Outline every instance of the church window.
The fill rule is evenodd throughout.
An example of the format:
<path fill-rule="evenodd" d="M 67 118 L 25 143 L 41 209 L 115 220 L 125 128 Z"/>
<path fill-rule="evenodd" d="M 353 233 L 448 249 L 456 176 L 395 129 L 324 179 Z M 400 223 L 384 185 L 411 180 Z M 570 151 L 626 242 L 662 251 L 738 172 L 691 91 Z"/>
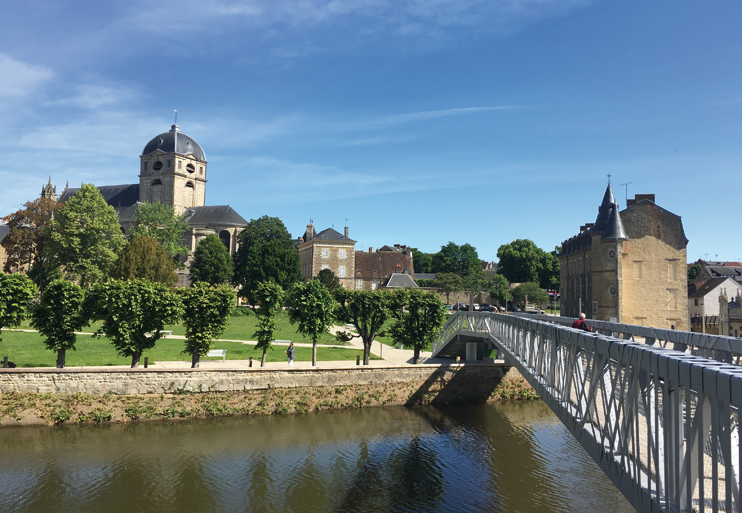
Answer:
<path fill-rule="evenodd" d="M 153 165 L 153 169 L 156 170 L 161 170 L 163 166 L 163 163 L 160 161 L 156 161 Z"/>
<path fill-rule="evenodd" d="M 162 181 L 159 179 L 155 179 L 152 183 L 153 186 L 160 185 L 162 185 Z"/>
<path fill-rule="evenodd" d="M 231 235 L 230 234 L 227 230 L 222 230 L 219 234 L 220 239 L 227 249 L 228 250 L 230 250 Z"/>
<path fill-rule="evenodd" d="M 195 168 L 192 164 L 188 164 L 186 167 L 186 168 L 189 173 L 193 173 L 195 172 Z"/>
<path fill-rule="evenodd" d="M 186 187 L 191 188 L 192 188 L 193 190 L 194 186 L 193 182 L 190 182 L 190 181 L 186 183 Z"/>

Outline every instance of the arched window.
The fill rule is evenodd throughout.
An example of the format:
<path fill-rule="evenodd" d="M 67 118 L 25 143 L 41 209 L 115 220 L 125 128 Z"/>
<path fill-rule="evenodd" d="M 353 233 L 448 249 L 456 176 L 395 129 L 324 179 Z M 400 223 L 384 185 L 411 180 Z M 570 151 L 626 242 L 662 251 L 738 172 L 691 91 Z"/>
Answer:
<path fill-rule="evenodd" d="M 193 182 L 190 182 L 190 181 L 186 183 L 186 187 L 193 189 L 194 187 L 194 186 Z"/>
<path fill-rule="evenodd" d="M 161 185 L 162 185 L 162 181 L 160 179 L 156 179 L 152 181 L 152 186 Z"/>
<path fill-rule="evenodd" d="M 187 171 L 190 173 L 194 173 L 195 171 L 195 167 L 194 165 L 189 163 L 186 167 Z"/>
<path fill-rule="evenodd" d="M 230 245 L 231 239 L 231 234 L 226 230 L 222 230 L 219 234 L 220 239 L 228 250 L 230 250 L 231 244 Z"/>
<path fill-rule="evenodd" d="M 162 169 L 163 165 L 161 161 L 156 161 L 153 165 L 153 169 L 155 170 L 159 170 Z"/>

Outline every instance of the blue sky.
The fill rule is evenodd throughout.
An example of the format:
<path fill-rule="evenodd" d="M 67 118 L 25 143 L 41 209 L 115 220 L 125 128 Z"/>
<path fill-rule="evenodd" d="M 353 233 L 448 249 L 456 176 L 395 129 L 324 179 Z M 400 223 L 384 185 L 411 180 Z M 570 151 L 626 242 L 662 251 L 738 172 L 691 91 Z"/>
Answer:
<path fill-rule="evenodd" d="M 348 226 L 359 250 L 400 242 L 433 253 L 449 241 L 474 244 L 482 259 L 493 260 L 500 244 L 527 237 L 548 251 L 577 232 L 581 224 L 594 221 L 610 172 L 616 197 L 624 205 L 626 181 L 629 194 L 656 193 L 657 204 L 683 217 L 689 258 L 742 260 L 742 240 L 739 235 L 742 146 L 742 4 L 736 1 L 532 0 L 184 0 L 80 2 L 30 0 L 5 4 L 0 22 L 0 181 L 0 215 L 37 196 L 50 174 L 58 189 L 83 182 L 101 185 L 137 182 L 139 156 L 146 142 L 172 125 L 173 110 L 178 108 L 180 128 L 202 145 L 209 161 L 206 204 L 230 204 L 247 220 L 267 215 L 280 217 L 294 236 L 300 235 L 311 217 L 317 229 Z"/>

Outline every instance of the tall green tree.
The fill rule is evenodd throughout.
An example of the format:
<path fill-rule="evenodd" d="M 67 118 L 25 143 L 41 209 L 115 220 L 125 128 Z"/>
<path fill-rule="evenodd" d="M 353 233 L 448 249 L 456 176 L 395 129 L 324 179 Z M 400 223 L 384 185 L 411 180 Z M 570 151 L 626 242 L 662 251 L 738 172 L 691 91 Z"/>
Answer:
<path fill-rule="evenodd" d="M 332 292 L 340 286 L 339 278 L 335 274 L 331 269 L 328 268 L 320 270 L 316 279 L 330 292 Z"/>
<path fill-rule="evenodd" d="M 86 307 L 92 312 L 93 318 L 104 322 L 95 335 L 106 335 L 120 355 L 132 358 L 131 368 L 137 368 L 143 352 L 154 347 L 156 343 L 162 337 L 166 325 L 178 322 L 184 310 L 179 295 L 165 285 L 144 280 L 117 280 L 113 279 L 104 284 L 96 284 L 89 292 Z"/>
<path fill-rule="evenodd" d="M 45 267 L 51 269 L 60 268 L 67 279 L 78 282 L 84 289 L 92 284 L 106 280 L 118 256 L 126 242 L 121 230 L 115 209 L 106 202 L 96 187 L 86 183 L 56 214 L 47 230 L 47 241 L 44 247 Z"/>
<path fill-rule="evenodd" d="M 487 287 L 487 281 L 483 270 L 479 267 L 478 271 L 473 272 L 467 276 L 462 281 L 462 289 L 469 295 L 470 310 L 474 311 L 472 305 L 474 301 L 474 297 Z"/>
<path fill-rule="evenodd" d="M 256 293 L 260 283 L 272 280 L 283 289 L 289 289 L 292 284 L 301 280 L 300 258 L 293 239 L 279 218 L 264 216 L 256 220 L 251 220 L 237 237 L 239 246 L 234 258 L 235 269 L 233 283 L 240 287 L 239 295 L 245 298 L 254 308 L 257 301 Z"/>
<path fill-rule="evenodd" d="M 284 290 L 274 281 L 271 280 L 260 284 L 255 292 L 255 297 L 259 301 L 260 305 L 256 311 L 259 321 L 256 332 L 254 334 L 258 342 L 254 348 L 262 350 L 261 367 L 265 364 L 267 350 L 272 348 L 272 344 L 277 326 L 275 321 L 275 317 L 281 309 L 284 296 Z"/>
<path fill-rule="evenodd" d="M 328 331 L 334 320 L 334 311 L 335 301 L 327 288 L 316 279 L 312 279 L 305 283 L 296 283 L 289 292 L 289 306 L 288 311 L 289 319 L 292 324 L 298 324 L 297 331 L 304 336 L 311 338 L 313 344 L 312 355 L 312 367 L 316 366 L 317 342 L 322 335 Z"/>
<path fill-rule="evenodd" d="M 488 286 L 488 290 L 491 297 L 505 306 L 507 302 L 512 301 L 512 295 L 509 288 L 508 280 L 501 274 L 495 274 L 489 281 Z"/>
<path fill-rule="evenodd" d="M 410 346 L 414 349 L 413 363 L 418 364 L 421 350 L 431 347 L 445 321 L 446 316 L 444 304 L 436 294 L 429 292 L 424 292 L 419 289 L 410 289 L 406 295 L 405 307 L 402 316 L 391 328 L 390 332 L 395 342 Z"/>
<path fill-rule="evenodd" d="M 340 341 L 347 342 L 353 338 L 360 337 L 364 345 L 363 364 L 369 365 L 371 345 L 377 335 L 382 336 L 382 328 L 386 320 L 392 317 L 393 302 L 394 298 L 390 292 L 384 291 L 351 291 L 341 287 L 335 290 L 335 297 L 338 304 L 335 311 L 335 318 L 340 322 L 353 325 L 356 330 L 356 336 L 347 331 L 338 332 L 336 336 Z"/>
<path fill-rule="evenodd" d="M 412 250 L 414 273 L 432 273 L 432 262 L 433 254 L 421 252 L 414 248 Z"/>
<path fill-rule="evenodd" d="M 463 278 L 481 269 L 481 262 L 478 256 L 476 249 L 468 243 L 459 246 L 450 241 L 447 245 L 441 247 L 440 251 L 432 256 L 432 264 L 433 272 L 438 273 L 455 273 Z"/>
<path fill-rule="evenodd" d="M 512 289 L 513 301 L 522 307 L 525 306 L 527 300 L 529 304 L 539 305 L 547 303 L 549 299 L 548 294 L 545 290 L 541 289 L 538 283 L 532 282 L 527 282 L 519 285 Z"/>
<path fill-rule="evenodd" d="M 498 273 L 504 275 L 511 283 L 521 283 L 532 282 L 539 283 L 541 288 L 555 290 L 559 288 L 559 263 L 557 250 L 547 253 L 530 240 L 526 239 L 519 239 L 507 244 L 501 245 L 497 254 L 499 259 L 498 268 Z"/>
<path fill-rule="evenodd" d="M 689 283 L 696 279 L 700 273 L 702 269 L 702 267 L 700 263 L 697 262 L 694 264 L 688 269 L 687 274 L 687 279 L 688 283 Z"/>
<path fill-rule="evenodd" d="M 137 235 L 130 238 L 127 242 L 125 247 L 113 267 L 111 274 L 112 278 L 127 280 L 143 279 L 157 283 L 162 283 L 169 286 L 174 286 L 178 280 L 175 270 L 175 265 L 162 246 L 155 238 L 145 235 Z"/>
<path fill-rule="evenodd" d="M 57 351 L 56 368 L 65 368 L 66 350 L 75 350 L 76 338 L 75 332 L 80 331 L 85 326 L 89 324 L 89 317 L 85 307 L 85 291 L 80 286 L 62 279 L 54 281 L 47 286 L 41 296 L 40 304 L 33 311 L 32 324 L 45 338 L 44 342 L 48 350 Z"/>
<path fill-rule="evenodd" d="M 0 335 L 3 329 L 18 326 L 27 317 L 28 311 L 28 303 L 37 295 L 37 287 L 27 276 L 19 273 L 7 274 L 0 272 Z"/>
<path fill-rule="evenodd" d="M 201 240 L 195 250 L 193 260 L 190 266 L 190 277 L 193 282 L 203 282 L 215 285 L 229 282 L 232 278 L 234 273 L 234 267 L 231 255 L 221 240 L 216 235 L 211 234 Z"/>
<path fill-rule="evenodd" d="M 180 264 L 179 257 L 187 255 L 189 250 L 185 243 L 184 235 L 190 228 L 185 216 L 177 214 L 174 207 L 157 202 L 155 203 L 142 203 L 138 205 L 133 219 L 134 223 L 130 232 L 131 236 L 147 235 L 154 238 L 160 243 L 171 260 Z"/>
<path fill-rule="evenodd" d="M 192 368 L 199 368 L 200 356 L 205 356 L 211 348 L 214 342 L 227 328 L 231 313 L 236 301 L 236 292 L 227 284 L 211 285 L 205 282 L 199 282 L 190 287 L 178 289 L 178 293 L 183 303 L 184 313 L 182 322 L 186 329 L 185 352 L 192 355 Z"/>
<path fill-rule="evenodd" d="M 450 305 L 450 294 L 456 292 L 463 290 L 463 281 L 461 277 L 454 273 L 437 273 L 434 285 L 437 289 L 446 294 L 446 303 Z"/>

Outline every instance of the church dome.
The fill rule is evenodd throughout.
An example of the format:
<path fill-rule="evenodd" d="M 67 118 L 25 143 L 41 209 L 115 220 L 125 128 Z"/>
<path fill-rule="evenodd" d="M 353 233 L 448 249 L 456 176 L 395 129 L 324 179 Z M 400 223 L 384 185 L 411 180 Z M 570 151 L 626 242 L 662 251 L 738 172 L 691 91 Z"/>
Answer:
<path fill-rule="evenodd" d="M 169 132 L 163 133 L 155 137 L 146 144 L 141 156 L 146 156 L 157 150 L 160 150 L 166 153 L 176 153 L 182 155 L 192 154 L 201 161 L 206 161 L 204 151 L 198 143 L 190 137 L 182 133 L 177 125 L 173 124 Z"/>

